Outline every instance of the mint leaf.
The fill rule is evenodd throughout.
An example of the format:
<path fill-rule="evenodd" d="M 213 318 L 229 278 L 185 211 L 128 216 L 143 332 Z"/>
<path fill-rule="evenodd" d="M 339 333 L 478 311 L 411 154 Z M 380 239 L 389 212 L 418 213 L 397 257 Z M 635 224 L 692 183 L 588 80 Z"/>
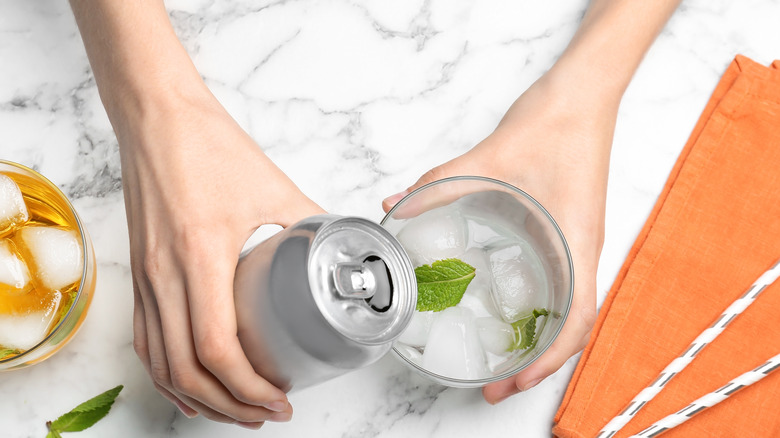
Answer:
<path fill-rule="evenodd" d="M 71 412 L 85 412 L 106 406 L 111 406 L 120 392 L 123 388 L 123 384 L 118 386 L 90 399 L 74 408 Z"/>
<path fill-rule="evenodd" d="M 16 349 L 0 348 L 0 360 L 4 359 L 8 356 L 16 355 L 20 354 L 20 351 Z"/>
<path fill-rule="evenodd" d="M 515 341 L 508 351 L 513 351 L 521 349 L 526 349 L 534 347 L 538 339 L 536 336 L 536 320 L 541 316 L 548 316 L 550 312 L 546 309 L 534 309 L 531 315 L 522 318 L 511 324 L 515 332 Z"/>
<path fill-rule="evenodd" d="M 90 427 L 106 415 L 109 411 L 111 405 L 108 405 L 86 411 L 72 411 L 62 415 L 52 423 L 53 430 L 61 432 L 74 432 L 81 431 Z"/>
<path fill-rule="evenodd" d="M 78 289 L 66 295 L 66 300 L 61 305 L 58 317 L 56 321 L 59 323 L 67 314 L 73 304 L 74 300 L 78 293 Z"/>
<path fill-rule="evenodd" d="M 425 265 L 415 268 L 415 272 L 418 288 L 418 297 L 416 309 L 420 311 L 439 311 L 456 305 L 460 302 L 467 287 L 475 275 L 475 268 L 455 258 L 436 261 L 429 265 Z"/>
<path fill-rule="evenodd" d="M 59 437 L 59 432 L 72 432 L 81 431 L 90 427 L 105 416 L 109 411 L 119 393 L 124 387 L 120 385 L 79 405 L 69 412 L 61 416 L 52 422 L 48 422 L 47 426 L 50 430 L 49 434 L 54 438 Z"/>

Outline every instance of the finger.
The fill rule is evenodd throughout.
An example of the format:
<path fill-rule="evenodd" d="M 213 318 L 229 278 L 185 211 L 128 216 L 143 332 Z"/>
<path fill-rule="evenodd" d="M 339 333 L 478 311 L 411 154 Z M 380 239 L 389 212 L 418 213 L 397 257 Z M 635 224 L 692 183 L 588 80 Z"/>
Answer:
<path fill-rule="evenodd" d="M 412 185 L 405 190 L 383 200 L 383 208 L 387 213 L 406 195 L 424 186 L 443 179 L 458 176 L 473 176 L 490 178 L 495 173 L 496 167 L 495 163 L 486 162 L 485 154 L 474 153 L 482 144 L 478 144 L 470 151 L 428 171 L 424 174 Z M 479 188 L 474 188 L 474 184 L 450 184 L 426 188 L 426 196 L 417 196 L 406 205 L 403 211 L 394 211 L 394 217 L 403 218 L 413 217 L 431 209 L 448 204 L 472 192 L 486 190 Z M 493 155 L 488 153 L 488 159 L 492 159 Z"/>
<path fill-rule="evenodd" d="M 146 325 L 146 319 L 143 301 L 136 281 L 133 282 L 134 296 L 134 303 L 133 324 L 134 338 L 133 343 L 135 351 L 146 371 L 151 377 L 152 373 L 151 362 L 148 343 L 148 337 Z M 153 382 L 155 387 L 161 395 L 178 407 L 181 412 L 190 419 L 197 416 L 198 412 L 181 400 L 168 390 L 157 383 Z"/>
<path fill-rule="evenodd" d="M 237 256 L 230 256 L 231 252 L 226 248 L 219 259 L 224 261 L 218 265 L 204 258 L 195 258 L 201 262 L 192 265 L 198 274 L 197 280 L 193 280 L 188 286 L 191 291 L 190 309 L 196 353 L 200 361 L 230 392 L 235 399 L 250 405 L 263 406 L 271 411 L 280 412 L 287 411 L 289 405 L 285 394 L 256 373 L 246 357 L 237 336 L 237 326 L 235 308 L 233 297 L 233 280 Z M 214 257 L 213 251 L 209 258 Z"/>
<path fill-rule="evenodd" d="M 482 192 L 506 192 L 516 196 L 517 189 L 511 185 L 486 177 L 470 174 L 459 174 L 435 181 L 414 189 L 414 196 L 408 197 L 401 201 L 396 202 L 389 213 L 394 219 L 406 219 L 414 217 L 432 209 L 444 206 L 459 200 L 473 193 Z M 394 195 L 383 202 L 383 208 L 388 208 L 391 201 L 398 195 Z M 463 177 L 463 179 L 456 178 L 459 176 Z"/>
<path fill-rule="evenodd" d="M 241 421 L 237 421 L 236 419 L 217 411 L 206 405 L 194 399 L 182 394 L 177 395 L 188 404 L 192 406 L 197 412 L 202 413 L 203 417 L 213 421 L 230 424 L 235 424 L 242 423 Z M 253 422 L 245 422 L 249 424 Z"/>
<path fill-rule="evenodd" d="M 201 413 L 205 417 L 215 421 L 227 423 L 235 423 L 234 419 L 217 411 L 185 394 L 177 391 L 173 382 L 158 304 L 154 297 L 149 279 L 144 275 L 138 275 L 138 289 L 144 311 L 143 315 L 146 323 L 141 330 L 146 331 L 147 346 L 149 353 L 149 363 L 147 371 L 152 378 L 155 388 L 165 397 L 181 409 L 184 414 L 189 416 Z M 169 344 L 177 345 L 180 339 Z M 171 285 L 168 290 L 176 290 Z M 165 278 L 175 278 L 169 275 Z M 189 343 L 192 341 L 183 341 Z"/>
<path fill-rule="evenodd" d="M 576 316 L 567 321 L 559 336 L 545 353 L 525 369 L 513 377 L 487 385 L 483 389 L 483 395 L 486 401 L 492 404 L 497 403 L 515 394 L 532 388 L 544 379 L 558 370 L 571 357 L 583 349 L 587 343 L 591 327 L 584 324 L 582 320 Z"/>
<path fill-rule="evenodd" d="M 482 175 L 481 166 L 475 161 L 468 161 L 469 165 L 462 165 L 464 155 L 463 155 L 433 168 L 424 174 L 412 185 L 405 190 L 390 196 L 384 199 L 382 205 L 385 212 L 388 212 L 393 207 L 405 196 L 413 191 L 433 182 L 447 178 L 460 175 Z M 448 197 L 446 196 L 440 196 L 445 201 Z M 428 211 L 423 209 L 419 214 L 423 211 Z M 453 202 L 451 201 L 445 203 Z"/>
<path fill-rule="evenodd" d="M 189 304 L 184 288 L 176 279 L 178 275 L 162 275 L 169 280 L 153 285 L 157 289 L 165 292 L 157 294 L 156 308 L 159 313 L 159 322 L 162 335 L 161 339 L 150 336 L 150 352 L 159 354 L 160 343 L 165 351 L 158 362 L 168 364 L 167 370 L 154 371 L 154 359 L 152 363 L 156 381 L 209 419 L 225 422 L 257 422 L 270 419 L 274 412 L 262 407 L 249 405 L 235 399 L 229 391 L 206 369 L 200 364 L 195 349 L 189 315 Z M 195 251 L 200 254 L 208 254 L 204 251 Z M 208 305 L 213 307 L 213 302 Z"/>
<path fill-rule="evenodd" d="M 247 429 L 256 430 L 260 429 L 264 424 L 264 422 L 254 422 L 256 423 L 250 422 L 237 422 L 236 425 L 238 425 Z"/>
<path fill-rule="evenodd" d="M 433 182 L 439 180 L 452 176 L 450 171 L 447 168 L 447 162 L 430 170 L 423 175 L 412 185 L 400 192 L 385 198 L 382 203 L 383 210 L 387 213 L 402 199 L 413 191 Z M 409 216 L 407 217 L 412 217 L 417 215 Z"/>
<path fill-rule="evenodd" d="M 405 189 L 405 190 L 390 196 L 386 198 L 382 201 L 382 207 L 385 213 L 389 212 L 400 200 L 410 193 L 410 189 Z"/>
<path fill-rule="evenodd" d="M 149 290 L 148 282 L 142 281 L 146 286 L 136 287 L 138 296 L 135 314 L 136 322 L 134 326 L 136 351 L 140 357 L 144 349 L 147 353 L 142 359 L 147 372 L 151 377 L 155 387 L 163 396 L 174 404 L 188 416 L 198 415 L 193 408 L 185 403 L 171 391 L 169 369 L 165 351 L 165 344 L 161 334 L 161 329 L 156 305 L 154 299 L 148 298 L 144 302 L 143 295 L 151 297 L 150 293 L 143 294 L 139 289 Z M 146 345 L 139 345 L 145 341 Z"/>

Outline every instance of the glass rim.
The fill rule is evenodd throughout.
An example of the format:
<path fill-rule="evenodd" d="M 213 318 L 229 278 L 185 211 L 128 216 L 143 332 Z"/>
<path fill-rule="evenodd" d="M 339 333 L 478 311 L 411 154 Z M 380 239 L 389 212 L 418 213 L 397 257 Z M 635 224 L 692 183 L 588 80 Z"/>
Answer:
<path fill-rule="evenodd" d="M 82 253 L 83 265 L 81 277 L 76 295 L 71 304 L 67 312 L 45 338 L 35 345 L 21 353 L 4 359 L 0 359 L 0 365 L 21 359 L 29 354 L 34 352 L 44 345 L 52 338 L 59 333 L 65 323 L 71 316 L 75 307 L 82 295 L 84 288 L 84 284 L 87 280 L 86 276 L 88 271 L 88 246 L 86 230 L 80 218 L 70 200 L 59 187 L 47 178 L 37 171 L 22 164 L 6 160 L 0 159 L 0 165 L 5 165 L 19 169 L 30 174 L 34 177 L 42 182 L 61 196 L 67 206 L 75 219 L 82 246 Z"/>
<path fill-rule="evenodd" d="M 473 181 L 494 184 L 526 199 L 544 215 L 555 230 L 566 255 L 570 284 L 564 309 L 561 315 L 563 321 L 552 336 L 550 341 L 544 345 L 538 345 L 533 357 L 520 367 L 508 370 L 496 376 L 479 379 L 460 379 L 440 375 L 430 371 L 413 362 L 397 349 L 394 341 L 392 347 L 394 353 L 419 372 L 441 383 L 457 387 L 475 387 L 506 379 L 516 374 L 526 368 L 542 356 L 557 339 L 565 324 L 570 311 L 574 293 L 574 269 L 572 257 L 569 246 L 561 229 L 553 217 L 546 208 L 528 193 L 517 187 L 503 181 L 488 177 L 471 175 L 463 175 L 444 178 L 424 185 L 407 194 L 392 207 L 383 218 L 379 224 L 384 226 L 388 219 L 392 218 L 392 214 L 416 194 L 435 186 L 452 182 Z"/>

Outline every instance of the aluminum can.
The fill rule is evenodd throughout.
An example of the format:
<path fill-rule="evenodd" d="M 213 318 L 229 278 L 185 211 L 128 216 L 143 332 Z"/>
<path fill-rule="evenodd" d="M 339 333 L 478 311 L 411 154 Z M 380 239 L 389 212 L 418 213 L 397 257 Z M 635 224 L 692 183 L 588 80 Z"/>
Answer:
<path fill-rule="evenodd" d="M 381 226 L 364 218 L 318 215 L 307 218 L 284 230 L 242 254 L 237 267 L 234 285 L 239 340 L 249 360 L 257 373 L 282 390 L 301 389 L 375 362 L 389 351 L 392 343 L 408 325 L 417 301 L 417 289 L 413 266 L 399 242 Z"/>

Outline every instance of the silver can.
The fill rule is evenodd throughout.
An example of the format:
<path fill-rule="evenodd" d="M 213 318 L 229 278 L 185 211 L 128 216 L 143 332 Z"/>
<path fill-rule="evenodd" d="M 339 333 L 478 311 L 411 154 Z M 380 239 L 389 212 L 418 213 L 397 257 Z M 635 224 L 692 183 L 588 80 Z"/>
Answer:
<path fill-rule="evenodd" d="M 307 218 L 275 235 L 241 256 L 237 267 L 234 285 L 239 341 L 257 373 L 282 390 L 299 389 L 324 381 L 375 362 L 389 351 L 392 343 L 408 325 L 417 301 L 417 287 L 412 264 L 398 241 L 381 226 L 365 219 L 330 215 L 318 215 Z"/>

